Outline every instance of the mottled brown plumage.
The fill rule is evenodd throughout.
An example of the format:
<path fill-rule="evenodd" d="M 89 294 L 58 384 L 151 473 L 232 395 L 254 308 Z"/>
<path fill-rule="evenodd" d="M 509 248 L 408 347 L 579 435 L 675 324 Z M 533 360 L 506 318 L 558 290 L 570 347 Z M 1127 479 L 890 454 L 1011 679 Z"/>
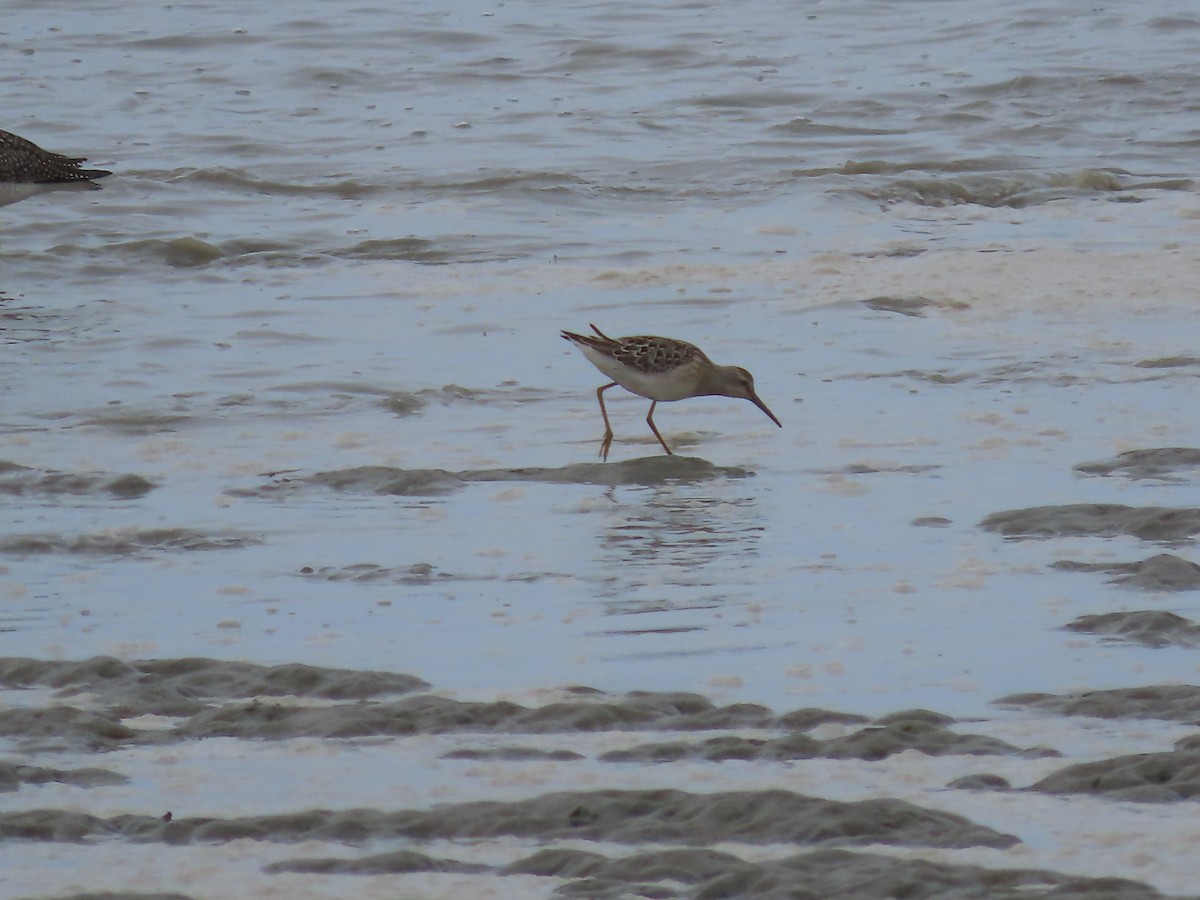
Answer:
<path fill-rule="evenodd" d="M 702 351 L 694 345 L 686 342 L 653 336 L 631 336 L 616 340 L 602 336 L 596 339 L 587 336 L 590 346 L 608 353 L 619 362 L 645 373 L 661 373 L 676 367 L 686 365 L 697 359 L 708 360 Z"/>
<path fill-rule="evenodd" d="M 595 336 L 562 331 L 562 337 L 578 347 L 591 362 L 613 381 L 596 390 L 606 429 L 599 455 L 606 460 L 613 436 L 602 393 L 610 387 L 619 385 L 633 393 L 652 400 L 646 422 L 668 455 L 673 453 L 654 424 L 653 413 L 658 402 L 674 401 L 697 396 L 719 395 L 750 400 L 780 427 L 781 423 L 755 393 L 753 378 L 743 367 L 715 365 L 696 345 L 676 339 L 654 336 L 609 337 L 592 324 Z"/>
<path fill-rule="evenodd" d="M 0 183 L 33 184 L 43 184 L 88 181 L 111 175 L 110 171 L 97 169 L 88 170 L 81 168 L 80 164 L 86 161 L 86 157 L 71 157 L 45 150 L 32 142 L 6 131 L 0 130 Z"/>

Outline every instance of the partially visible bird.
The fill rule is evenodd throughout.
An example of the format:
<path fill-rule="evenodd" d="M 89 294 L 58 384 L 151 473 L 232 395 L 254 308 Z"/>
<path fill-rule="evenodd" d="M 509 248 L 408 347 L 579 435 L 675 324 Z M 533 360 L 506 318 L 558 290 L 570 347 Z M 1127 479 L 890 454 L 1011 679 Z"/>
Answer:
<path fill-rule="evenodd" d="M 675 401 L 692 397 L 717 395 L 749 400 L 765 413 L 778 427 L 781 423 L 756 394 L 752 374 L 742 367 L 715 365 L 696 345 L 676 339 L 653 336 L 608 337 L 591 323 L 595 336 L 562 331 L 561 336 L 579 348 L 588 359 L 612 381 L 596 390 L 605 428 L 599 455 L 606 461 L 613 437 L 603 398 L 604 391 L 616 385 L 652 401 L 646 420 L 650 428 L 668 455 L 674 454 L 655 426 L 653 414 L 658 402 Z"/>
<path fill-rule="evenodd" d="M 48 151 L 29 141 L 9 132 L 0 130 L 0 183 L 27 184 L 50 184 L 89 181 L 111 175 L 110 171 L 98 169 L 84 169 L 79 165 L 86 161 L 86 157 L 72 157 Z"/>

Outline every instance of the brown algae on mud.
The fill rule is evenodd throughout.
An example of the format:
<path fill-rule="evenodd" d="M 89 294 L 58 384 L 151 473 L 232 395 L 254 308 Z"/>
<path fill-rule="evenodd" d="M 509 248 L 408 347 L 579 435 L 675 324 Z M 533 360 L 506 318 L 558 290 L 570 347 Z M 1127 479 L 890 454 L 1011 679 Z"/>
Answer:
<path fill-rule="evenodd" d="M 980 527 L 1013 539 L 1076 536 L 1115 537 L 1126 535 L 1150 541 L 1171 542 L 1187 540 L 1200 531 L 1200 508 L 1136 507 L 1121 504 L 1078 503 L 1074 504 L 1041 506 L 992 513 L 981 521 Z"/>
<path fill-rule="evenodd" d="M 1063 629 L 1080 633 L 1097 635 L 1113 640 L 1119 640 L 1151 647 L 1200 647 L 1200 626 L 1191 620 L 1170 612 L 1159 610 L 1138 610 L 1132 611 L 1083 616 L 1065 625 Z"/>
<path fill-rule="evenodd" d="M 1074 470 L 1082 474 L 1104 476 L 1120 475 L 1133 480 L 1154 479 L 1172 482 L 1182 482 L 1194 474 L 1193 470 L 1200 466 L 1200 449 L 1188 447 L 1172 447 L 1168 448 L 1150 448 L 1126 451 L 1111 459 L 1075 465 Z"/>
<path fill-rule="evenodd" d="M 95 555 L 130 556 L 159 551 L 206 551 L 243 548 L 261 543 L 259 538 L 247 535 L 229 534 L 211 534 L 184 527 L 145 529 L 133 527 L 97 533 L 68 535 L 51 533 L 12 535 L 0 539 L 0 553 L 16 556 L 42 555 Z"/>
<path fill-rule="evenodd" d="M 0 460 L 0 495 L 5 494 L 17 496 L 69 496 L 84 497 L 92 495 L 124 500 L 141 498 L 158 486 L 152 481 L 138 474 L 114 475 L 99 473 L 79 473 L 45 470 Z"/>
<path fill-rule="evenodd" d="M 1031 785 L 1027 790 L 1053 794 L 1075 794 L 1100 795 L 1115 801 L 1150 803 L 1194 802 L 1200 795 L 1200 747 L 1195 739 L 1182 741 L 1176 749 L 1168 752 L 1135 754 L 1069 766 L 1059 770 Z"/>
<path fill-rule="evenodd" d="M 170 844 L 219 843 L 249 839 L 290 843 L 315 840 L 349 842 L 388 839 L 468 841 L 504 837 L 541 841 L 588 841 L 635 845 L 646 843 L 697 845 L 725 843 L 863 846 L 873 844 L 938 848 L 1012 847 L 1019 839 L 976 824 L 963 817 L 896 800 L 831 801 L 780 790 L 695 794 L 678 790 L 605 790 L 559 791 L 520 801 L 479 801 L 441 805 L 429 810 L 307 810 L 286 814 L 237 818 L 195 818 L 129 815 L 106 817 L 52 810 L 0 813 L 0 838 L 72 842 L 98 837 Z"/>
<path fill-rule="evenodd" d="M 1054 563 L 1052 567 L 1066 571 L 1101 572 L 1113 576 L 1108 582 L 1137 590 L 1170 592 L 1200 590 L 1200 566 L 1175 554 L 1158 554 L 1141 561 L 1120 563 L 1114 562 L 1090 563 L 1067 560 L 1061 560 Z"/>
<path fill-rule="evenodd" d="M 1081 716 L 1105 719 L 1154 719 L 1192 723 L 1200 720 L 1200 686 L 1184 684 L 1167 684 L 1138 687 L 1080 691 L 1061 694 L 1036 693 L 1012 695 L 994 701 L 1001 706 L 1025 708 L 1058 715 Z"/>

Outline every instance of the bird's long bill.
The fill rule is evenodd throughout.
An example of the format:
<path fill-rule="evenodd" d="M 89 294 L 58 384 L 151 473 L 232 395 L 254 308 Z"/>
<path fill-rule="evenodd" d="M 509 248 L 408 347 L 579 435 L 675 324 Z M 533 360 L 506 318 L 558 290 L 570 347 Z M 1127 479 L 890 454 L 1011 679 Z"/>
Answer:
<path fill-rule="evenodd" d="M 778 427 L 782 427 L 781 423 L 777 418 L 759 397 L 755 393 L 751 393 L 751 395 L 748 399 L 767 415 Z"/>

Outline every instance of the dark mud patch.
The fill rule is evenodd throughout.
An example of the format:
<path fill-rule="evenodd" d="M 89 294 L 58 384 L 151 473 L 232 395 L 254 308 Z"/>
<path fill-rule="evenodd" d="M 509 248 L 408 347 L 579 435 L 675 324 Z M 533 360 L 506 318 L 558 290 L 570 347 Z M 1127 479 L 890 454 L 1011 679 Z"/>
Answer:
<path fill-rule="evenodd" d="M 887 723 L 862 729 L 851 734 L 826 740 L 819 740 L 802 734 L 770 739 L 757 739 L 723 735 L 700 743 L 674 742 L 656 743 L 605 753 L 599 759 L 609 762 L 670 762 L 687 759 L 702 759 L 712 761 L 737 760 L 787 760 L 817 758 L 879 760 L 907 750 L 915 750 L 930 756 L 957 755 L 1012 755 L 1029 757 L 1058 756 L 1057 751 L 1045 749 L 1022 749 L 997 739 L 985 736 L 959 734 L 920 718 L 909 719 L 890 717 Z"/>
<path fill-rule="evenodd" d="M 936 516 L 926 516 L 913 519 L 910 524 L 916 527 L 941 528 L 948 527 L 953 524 L 952 520 L 944 517 Z"/>
<path fill-rule="evenodd" d="M 1152 591 L 1184 591 L 1200 589 L 1200 565 L 1172 554 L 1158 554 L 1141 561 L 1118 563 L 1088 563 L 1066 560 L 1062 560 L 1053 564 L 1054 568 L 1070 571 L 1097 571 L 1112 575 L 1109 582 L 1131 588 Z"/>
<path fill-rule="evenodd" d="M 111 412 L 107 410 L 81 420 L 79 424 L 85 427 L 95 427 L 120 436 L 145 436 L 166 433 L 175 433 L 196 421 L 192 416 L 169 414 Z"/>
<path fill-rule="evenodd" d="M 1064 368 L 1069 361 L 1064 357 L 1060 355 L 1042 359 L 1011 362 L 974 369 L 953 370 L 944 368 L 935 370 L 917 369 L 913 368 L 907 369 L 856 373 L 840 376 L 844 380 L 865 381 L 882 379 L 895 380 L 907 379 L 925 384 L 940 385 L 976 384 L 987 386 L 994 385 L 1008 385 L 1043 384 L 1058 387 L 1068 387 L 1086 383 L 1085 379 Z"/>
<path fill-rule="evenodd" d="M 910 317 L 924 317 L 927 311 L 935 310 L 959 310 L 968 309 L 969 305 L 962 301 L 944 299 L 938 300 L 918 295 L 898 296 L 875 296 L 862 301 L 865 307 L 872 310 L 899 314 Z"/>
<path fill-rule="evenodd" d="M 1107 719 L 1155 719 L 1200 724 L 1200 686 L 1188 685 L 1153 685 L 1144 687 L 1075 692 L 1057 695 L 1037 693 L 1011 695 L 995 701 L 998 705 L 1031 709 L 1062 715 L 1085 716 Z"/>
<path fill-rule="evenodd" d="M 9 792 L 16 791 L 23 785 L 36 785 L 50 783 L 60 783 L 86 788 L 127 783 L 129 779 L 118 773 L 109 770 L 97 768 L 59 769 L 13 763 L 0 760 L 0 792 Z"/>
<path fill-rule="evenodd" d="M 810 728 L 822 722 L 857 718 L 832 712 L 804 710 L 778 717 L 760 705 L 740 704 L 718 707 L 702 695 L 668 692 L 631 692 L 620 697 L 601 695 L 528 707 L 508 701 L 465 701 L 425 694 L 386 703 L 359 704 L 317 708 L 259 702 L 226 705 L 194 715 L 176 729 L 178 735 L 191 738 L 220 737 L 279 740 L 301 737 L 341 738 L 466 732 L 535 734 L 651 730 L 688 731 L 745 728 L 772 728 L 796 730 L 802 721 Z"/>
<path fill-rule="evenodd" d="M 1093 634 L 1156 648 L 1169 646 L 1192 647 L 1200 646 L 1200 627 L 1190 620 L 1166 611 L 1147 610 L 1084 616 L 1064 626 L 1066 630 L 1088 634 Z"/>
<path fill-rule="evenodd" d="M 659 455 L 611 463 L 581 463 L 556 468 L 536 467 L 490 469 L 449 472 L 442 470 L 403 470 L 385 467 L 370 467 L 315 474 L 313 482 L 338 489 L 381 494 L 442 493 L 470 483 L 529 482 L 552 484 L 629 485 L 658 485 L 668 483 L 693 483 L 715 479 L 750 477 L 753 473 L 741 467 L 718 467 L 705 460 L 693 457 Z"/>
<path fill-rule="evenodd" d="M 1134 507 L 1117 504 L 1071 504 L 1072 505 L 1034 507 L 994 513 L 984 518 L 980 524 L 983 529 L 1011 538 L 1042 538 L 1072 536 L 1091 536 L 1106 537 L 1131 536 L 1147 541 L 1176 542 L 1188 540 L 1200 530 L 1200 508 Z"/>
<path fill-rule="evenodd" d="M 1113 800 L 1144 803 L 1165 803 L 1200 799 L 1200 749 L 1186 747 L 1168 752 L 1127 755 L 1109 759 L 1073 765 L 1063 768 L 1030 786 L 1028 790 L 1051 794 L 1080 794 L 1101 795 Z"/>
<path fill-rule="evenodd" d="M 0 709 L 0 736 L 12 739 L 18 749 L 26 753 L 68 751 L 106 752 L 145 739 L 141 733 L 123 724 L 120 714 L 105 711 L 97 712 L 66 706 L 53 706 L 43 709 L 28 708 Z"/>
<path fill-rule="evenodd" d="M 264 867 L 264 871 L 272 874 L 281 873 L 374 875 L 431 872 L 473 874 L 494 872 L 493 867 L 480 864 L 470 864 L 450 859 L 432 857 L 415 851 L 401 850 L 393 852 L 373 855 L 356 859 L 339 857 L 289 860 L 271 864 Z"/>
<path fill-rule="evenodd" d="M 1115 900 L 1160 897 L 1157 891 L 1133 881 L 1066 876 L 1044 870 L 990 869 L 898 859 L 846 850 L 821 850 L 765 862 L 747 862 L 732 854 L 705 850 L 680 849 L 612 857 L 588 851 L 561 848 L 541 851 L 499 870 L 498 874 L 519 874 L 573 880 L 554 892 L 558 896 L 608 900 L 626 900 L 631 897 L 662 898 L 778 898 L 782 900 L 878 900 L 885 897 L 962 898 L 1052 896 Z M 266 866 L 266 871 L 330 874 L 398 874 L 410 872 L 461 872 L 498 871 L 405 851 L 353 859 L 337 858 L 291 860 Z"/>
<path fill-rule="evenodd" d="M 380 402 L 381 407 L 398 417 L 405 417 L 413 415 L 423 410 L 428 402 L 418 395 L 410 393 L 395 393 Z"/>
<path fill-rule="evenodd" d="M 848 725 L 865 724 L 871 721 L 868 717 L 855 714 L 842 713 L 814 707 L 806 707 L 780 715 L 776 721 L 776 727 L 797 731 L 810 730 L 826 724 Z M 728 707 L 728 709 L 742 708 L 750 711 L 756 708 L 742 703 L 739 707 Z"/>
<path fill-rule="evenodd" d="M 107 750 L 134 743 L 163 743 L 213 737 L 265 740 L 304 738 L 346 739 L 453 733 L 546 734 L 657 731 L 686 732 L 745 729 L 784 731 L 782 735 L 762 738 L 725 735 L 706 741 L 655 743 L 603 755 L 607 762 L 649 762 L 679 760 L 846 758 L 877 760 L 911 748 L 929 755 L 1055 755 L 1053 749 L 1021 749 L 994 738 L 951 732 L 952 719 L 927 710 L 908 710 L 870 721 L 865 717 L 808 707 L 778 715 L 758 704 L 717 705 L 698 693 L 633 691 L 619 697 L 580 687 L 564 699 L 539 706 L 526 706 L 509 701 L 464 701 L 423 692 L 430 685 L 404 674 L 327 669 L 295 664 L 270 667 L 202 659 L 126 662 L 105 656 L 79 662 L 56 662 L 19 658 L 0 659 L 0 685 L 9 688 L 55 688 L 53 707 L 0 709 L 0 732 L 39 749 Z M 453 759 L 578 759 L 580 754 L 509 747 L 500 749 L 460 748 Z M 143 731 L 129 726 L 125 720 L 144 714 L 180 719 L 173 727 Z M 847 734 L 822 740 L 801 733 L 827 725 L 863 726 Z M 343 702 L 307 704 L 270 702 L 283 697 Z M 61 701 L 86 695 L 88 708 L 71 707 Z"/>
<path fill-rule="evenodd" d="M 963 776 L 950 782 L 947 787 L 954 789 L 980 791 L 989 791 L 1004 792 L 1012 789 L 1010 782 L 1002 776 L 986 773 L 977 773 Z"/>
<path fill-rule="evenodd" d="M 415 677 L 396 673 L 327 669 L 298 664 L 270 666 L 196 658 L 128 662 L 109 657 L 98 657 L 87 660 L 62 662 L 17 658 L 0 658 L 0 686 L 10 689 L 55 688 L 55 706 L 0 709 L 0 734 L 13 739 L 25 752 L 75 750 L 104 753 L 130 744 L 165 744 L 183 739 L 179 729 L 144 731 L 125 724 L 127 718 L 145 715 L 197 717 L 223 701 L 253 697 L 288 697 L 355 702 L 428 688 L 426 683 Z M 87 697 L 89 709 L 66 705 L 63 701 L 82 695 Z"/>
<path fill-rule="evenodd" d="M 1074 470 L 1082 474 L 1105 476 L 1119 475 L 1133 480 L 1152 479 L 1171 482 L 1182 482 L 1188 480 L 1178 474 L 1180 470 L 1189 470 L 1200 467 L 1200 448 L 1175 448 L 1142 449 L 1124 452 L 1112 459 L 1075 465 Z"/>
<path fill-rule="evenodd" d="M 252 664 L 201 659 L 123 662 L 106 656 L 80 662 L 55 662 L 18 658 L 0 659 L 0 685 L 9 688 L 55 687 L 55 706 L 0 709 L 0 734 L 15 738 L 24 750 L 112 750 L 128 744 L 163 744 L 199 738 L 228 737 L 252 740 L 282 740 L 299 737 L 340 739 L 473 732 L 523 734 L 657 730 L 690 731 L 745 728 L 797 731 L 828 723 L 862 723 L 866 717 L 808 708 L 780 715 L 754 703 L 717 706 L 702 695 L 678 692 L 633 692 L 617 697 L 581 687 L 569 692 L 568 699 L 531 708 L 508 701 L 464 701 L 423 693 L 393 701 L 380 700 L 387 695 L 412 693 L 430 687 L 424 681 L 404 674 L 327 669 L 295 664 L 267 667 Z M 144 714 L 180 719 L 173 727 L 142 730 L 128 726 L 126 720 Z M 277 697 L 338 701 L 312 705 L 270 702 Z M 61 701 L 84 695 L 87 708 L 76 708 Z"/>
<path fill-rule="evenodd" d="M 567 762 L 587 759 L 583 754 L 567 750 L 544 750 L 530 747 L 510 746 L 493 748 L 463 748 L 443 754 L 442 759 L 453 760 L 521 762 L 534 761 Z"/>
<path fill-rule="evenodd" d="M 1137 368 L 1180 368 L 1185 367 L 1200 366 L 1200 358 L 1191 356 L 1171 356 L 1169 357 L 1161 357 L 1142 360 L 1134 364 Z"/>
<path fill-rule="evenodd" d="M 300 569 L 300 574 L 308 578 L 333 582 L 412 584 L 428 584 L 453 578 L 449 573 L 439 572 L 429 563 L 416 563 L 406 566 L 389 567 L 370 563 L 360 563 L 338 567 L 321 567 L 305 566 Z"/>
<path fill-rule="evenodd" d="M 816 474 L 857 476 L 879 474 L 924 474 L 941 469 L 940 465 L 931 464 L 927 465 L 920 464 L 908 465 L 888 465 L 860 462 L 845 465 L 834 469 L 814 470 Z"/>
<path fill-rule="evenodd" d="M 997 869 L 900 859 L 840 849 L 823 849 L 767 862 L 746 862 L 728 853 L 677 851 L 672 854 L 639 854 L 615 859 L 584 851 L 548 850 L 511 865 L 508 872 L 579 879 L 555 891 L 558 896 L 606 900 L 623 900 L 630 897 L 665 898 L 787 900 L 880 900 L 884 898 L 921 898 L 925 900 L 983 900 L 987 898 L 1068 897 L 1080 900 L 1150 900 L 1163 896 L 1147 885 L 1123 879 L 1068 876 L 1044 870 Z"/>
<path fill-rule="evenodd" d="M 746 791 L 700 794 L 676 790 L 612 790 L 564 791 L 512 802 L 482 801 L 443 805 L 433 809 L 390 812 L 371 810 L 316 810 L 291 814 L 224 819 L 204 818 L 165 820 L 158 816 L 124 815 L 105 818 L 72 811 L 38 810 L 0 814 L 0 840 L 32 840 L 76 843 L 100 837 L 177 845 L 252 840 L 290 843 L 313 840 L 353 843 L 400 838 L 423 841 L 491 839 L 510 836 L 524 839 L 601 841 L 625 844 L 662 843 L 700 845 L 726 841 L 846 846 L 874 844 L 944 848 L 984 847 L 1009 848 L 1020 840 L 954 814 L 924 808 L 899 800 L 830 801 L 782 790 Z"/>
<path fill-rule="evenodd" d="M 306 477 L 289 476 L 257 488 L 231 490 L 233 496 L 272 496 L 316 486 L 342 491 L 378 495 L 411 496 L 439 496 L 454 492 L 474 483 L 529 482 L 535 483 L 622 486 L 630 485 L 649 486 L 670 483 L 694 483 L 717 479 L 750 477 L 754 473 L 742 467 L 718 467 L 700 458 L 662 455 L 609 463 L 581 463 L 556 468 L 536 467 L 470 470 L 455 472 L 438 469 L 404 469 L 382 466 L 367 466 L 327 472 L 318 472 Z"/>
<path fill-rule="evenodd" d="M 129 528 L 114 531 L 79 535 L 49 534 L 30 534 L 9 536 L 0 540 L 0 554 L 23 556 L 56 554 L 63 555 L 86 555 L 133 556 L 162 551 L 204 551 L 245 548 L 263 543 L 260 539 L 246 535 L 230 534 L 209 534 L 185 528 L 143 529 Z"/>
<path fill-rule="evenodd" d="M 265 405 L 272 409 L 294 411 L 302 404 L 309 408 L 342 408 L 358 398 L 369 398 L 382 409 L 397 417 L 406 417 L 418 414 L 432 404 L 449 405 L 454 403 L 493 404 L 513 405 L 545 398 L 547 392 L 533 388 L 489 389 L 474 389 L 456 385 L 447 385 L 438 389 L 424 389 L 417 391 L 397 391 L 371 383 L 345 380 L 320 380 L 276 385 L 269 389 L 273 395 L 293 395 L 300 400 L 270 400 Z M 248 406 L 263 402 L 248 394 L 237 394 L 224 401 L 224 405 Z M 298 336 L 268 333 L 258 333 L 259 338 L 275 338 L 287 341 L 295 340 Z"/>
<path fill-rule="evenodd" d="M 405 674 L 335 670 L 302 665 L 258 666 L 242 662 L 196 659 L 128 662 L 102 657 L 81 662 L 52 662 L 24 659 L 0 659 L 0 684 L 8 688 L 56 688 L 54 706 L 0 708 L 0 735 L 11 739 L 23 752 L 73 751 L 105 752 L 136 744 L 170 744 L 199 733 L 227 733 L 218 726 L 199 728 L 193 722 L 221 721 L 223 716 L 246 715 L 248 731 L 262 718 L 269 719 L 276 707 L 258 698 L 287 696 L 347 702 L 347 706 L 307 710 L 319 719 L 323 711 L 335 722 L 324 731 L 345 732 L 342 710 L 375 708 L 357 706 L 370 698 L 424 689 L 428 684 Z M 185 719 L 179 726 L 146 731 L 126 724 L 126 720 L 143 714 Z M 62 701 L 85 694 L 89 708 L 73 707 Z M 256 697 L 251 704 L 220 704 L 230 698 Z"/>
<path fill-rule="evenodd" d="M 300 664 L 264 666 L 251 663 L 197 658 L 123 661 L 112 657 L 96 657 L 81 661 L 50 661 L 13 657 L 0 659 L 0 686 L 8 688 L 54 688 L 59 699 L 86 693 L 93 697 L 96 704 L 124 717 L 148 714 L 185 717 L 209 709 L 213 701 L 269 696 L 356 701 L 426 689 L 430 685 L 415 676 L 397 673 L 323 668 Z"/>
<path fill-rule="evenodd" d="M 151 492 L 157 485 L 142 476 L 133 474 L 121 475 L 68 473 L 40 470 L 0 460 L 0 494 L 19 496 L 98 496 L 115 499 L 137 499 Z"/>
<path fill-rule="evenodd" d="M 407 565 L 387 566 L 371 563 L 357 563 L 344 566 L 302 566 L 298 573 L 305 578 L 338 583 L 379 584 L 397 584 L 415 586 L 445 584 L 453 582 L 481 582 L 494 580 L 528 582 L 556 576 L 561 573 L 535 572 L 518 572 L 503 576 L 453 573 L 439 570 L 429 563 L 420 562 Z"/>
<path fill-rule="evenodd" d="M 420 414 L 432 404 L 448 405 L 460 402 L 482 405 L 513 406 L 546 398 L 548 392 L 540 389 L 517 387 L 505 389 L 474 389 L 451 385 L 438 389 L 423 389 L 419 391 L 399 391 L 371 383 L 342 380 L 319 380 L 275 385 L 262 394 L 236 393 L 220 397 L 215 404 L 220 408 L 235 408 L 246 411 L 256 411 L 259 416 L 296 416 L 304 413 L 321 414 L 348 409 L 365 401 L 397 418 L 406 418 Z M 312 339 L 305 335 L 268 331 L 244 332 L 238 335 L 264 341 L 286 343 L 294 341 L 305 342 Z"/>
<path fill-rule="evenodd" d="M 645 890 L 666 881 L 689 885 L 700 885 L 728 874 L 746 864 L 734 854 L 686 848 L 612 858 L 591 851 L 556 848 L 541 851 L 511 864 L 505 869 L 506 874 L 526 874 L 548 877 L 586 879 L 558 892 L 571 896 L 586 895 L 604 896 L 617 890 L 629 891 L 636 885 L 639 896 L 658 896 Z M 668 885 L 662 885 L 658 890 L 669 889 Z"/>

